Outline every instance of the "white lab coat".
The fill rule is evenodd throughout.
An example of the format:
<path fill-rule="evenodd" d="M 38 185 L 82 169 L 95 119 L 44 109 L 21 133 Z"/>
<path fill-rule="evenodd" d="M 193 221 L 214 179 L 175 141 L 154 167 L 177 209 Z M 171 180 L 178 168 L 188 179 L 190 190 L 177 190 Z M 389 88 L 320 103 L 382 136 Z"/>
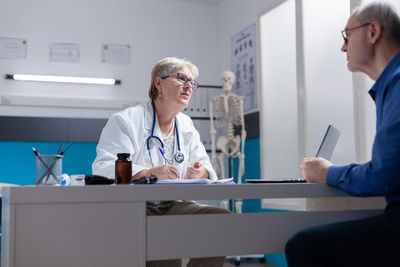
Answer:
<path fill-rule="evenodd" d="M 101 175 L 111 178 L 115 178 L 115 162 L 117 158 L 117 153 L 130 153 L 132 160 L 132 176 L 144 169 L 150 168 L 164 164 L 164 159 L 158 149 L 160 145 L 159 142 L 150 142 L 150 152 L 147 148 L 147 139 L 151 134 L 153 119 L 153 113 L 151 101 L 147 103 L 128 108 L 112 115 L 108 121 L 101 134 L 97 149 L 97 156 L 92 165 L 92 170 L 93 174 Z M 184 179 L 186 175 L 186 170 L 188 166 L 192 166 L 197 160 L 205 167 L 209 174 L 210 179 L 216 180 L 217 176 L 211 165 L 210 160 L 202 143 L 198 132 L 195 128 L 190 117 L 180 112 L 176 117 L 181 151 L 185 157 L 184 162 L 180 164 L 173 160 L 173 164 L 178 168 L 180 175 L 180 179 Z M 161 132 L 156 115 L 156 121 L 154 131 L 154 135 L 161 139 Z M 175 146 L 174 155 L 177 150 L 177 142 L 175 138 Z"/>

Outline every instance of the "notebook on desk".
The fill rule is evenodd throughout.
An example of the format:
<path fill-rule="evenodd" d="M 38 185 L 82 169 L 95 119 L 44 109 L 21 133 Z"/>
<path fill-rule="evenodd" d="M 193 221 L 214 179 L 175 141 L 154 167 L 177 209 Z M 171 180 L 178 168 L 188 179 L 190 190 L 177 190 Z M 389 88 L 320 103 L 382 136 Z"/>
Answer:
<path fill-rule="evenodd" d="M 340 136 L 340 131 L 335 127 L 331 125 L 329 125 L 326 131 L 318 150 L 315 157 L 321 157 L 330 160 L 331 157 L 338 141 Z M 306 181 L 305 179 L 299 178 L 292 179 L 288 178 L 289 179 L 245 179 L 246 182 L 251 183 L 305 183 Z"/>

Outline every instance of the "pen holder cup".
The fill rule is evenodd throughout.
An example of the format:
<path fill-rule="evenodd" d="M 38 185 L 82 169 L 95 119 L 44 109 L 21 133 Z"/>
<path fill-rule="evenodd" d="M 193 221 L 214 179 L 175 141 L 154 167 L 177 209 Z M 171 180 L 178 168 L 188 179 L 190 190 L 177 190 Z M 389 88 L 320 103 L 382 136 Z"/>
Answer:
<path fill-rule="evenodd" d="M 61 185 L 62 167 L 62 161 L 63 155 L 41 155 L 36 157 L 36 185 Z"/>

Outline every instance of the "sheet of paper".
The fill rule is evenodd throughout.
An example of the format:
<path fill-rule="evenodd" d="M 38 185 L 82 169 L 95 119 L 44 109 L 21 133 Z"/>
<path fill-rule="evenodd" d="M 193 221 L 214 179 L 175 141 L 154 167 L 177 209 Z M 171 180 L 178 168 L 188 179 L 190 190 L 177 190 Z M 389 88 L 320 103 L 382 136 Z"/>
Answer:
<path fill-rule="evenodd" d="M 219 184 L 234 183 L 232 178 L 217 180 L 215 181 L 202 178 L 204 179 L 191 179 L 173 180 L 159 180 L 158 179 L 157 184 Z"/>

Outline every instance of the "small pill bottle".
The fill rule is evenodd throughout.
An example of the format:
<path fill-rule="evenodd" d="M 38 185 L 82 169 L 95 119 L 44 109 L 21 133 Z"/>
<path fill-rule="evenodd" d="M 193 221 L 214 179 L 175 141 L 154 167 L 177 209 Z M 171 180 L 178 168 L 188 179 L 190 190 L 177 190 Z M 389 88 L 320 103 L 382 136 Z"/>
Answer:
<path fill-rule="evenodd" d="M 117 155 L 117 159 L 115 163 L 115 183 L 118 184 L 130 184 L 132 179 L 132 163 L 130 159 L 130 154 L 128 153 L 118 153 Z"/>

